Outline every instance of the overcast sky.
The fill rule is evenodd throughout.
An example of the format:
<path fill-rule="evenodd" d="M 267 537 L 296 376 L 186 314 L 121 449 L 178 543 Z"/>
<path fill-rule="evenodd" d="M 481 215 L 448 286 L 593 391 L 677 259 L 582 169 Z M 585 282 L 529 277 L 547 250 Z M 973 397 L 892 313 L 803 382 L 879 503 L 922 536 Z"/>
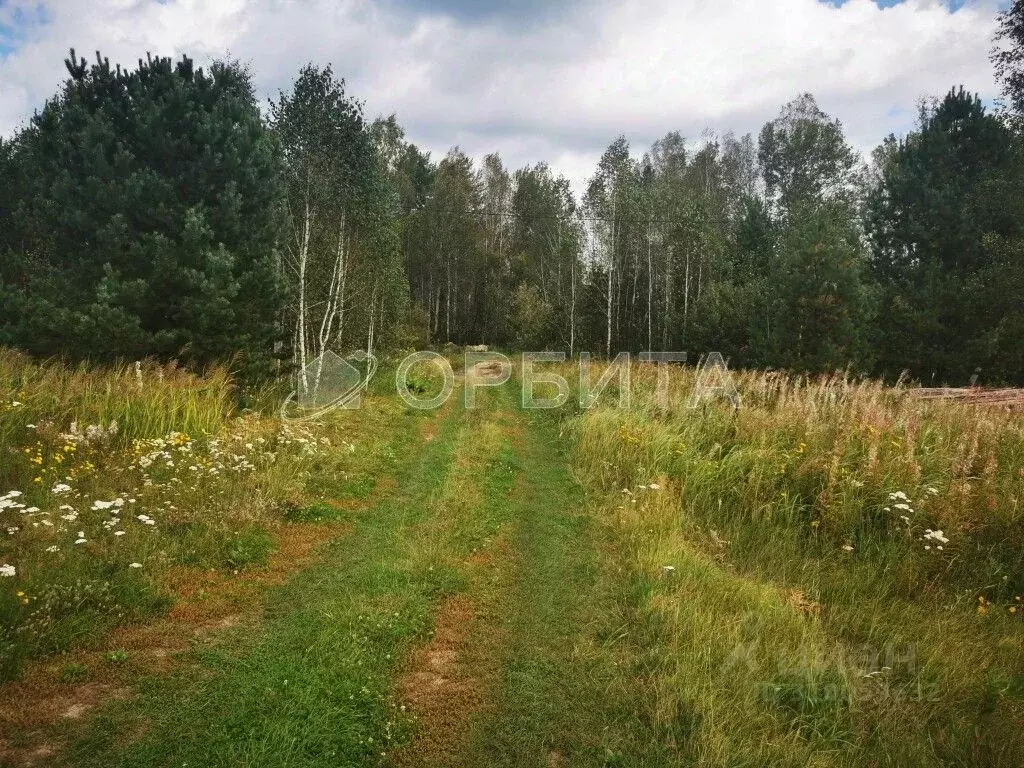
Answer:
<path fill-rule="evenodd" d="M 860 150 L 869 150 L 890 132 L 905 132 L 914 122 L 916 101 L 960 83 L 991 101 L 997 92 L 987 57 L 1000 0 L 662 0 L 608 1 L 387 0 L 0 0 L 0 135 L 11 135 L 66 77 L 63 61 L 70 46 L 90 59 L 98 49 L 112 61 L 131 65 L 147 52 L 178 57 L 185 52 L 202 64 L 227 54 L 250 65 L 261 95 L 277 95 L 305 62 L 331 63 L 351 94 L 365 103 L 368 117 L 395 112 L 411 140 L 439 155 L 455 143 L 475 157 L 497 150 L 512 168 L 544 160 L 580 185 L 609 141 L 624 133 L 639 153 L 671 129 L 697 141 L 705 130 L 755 132 L 798 92 L 811 91 L 825 110 L 844 121 L 850 139 Z"/>

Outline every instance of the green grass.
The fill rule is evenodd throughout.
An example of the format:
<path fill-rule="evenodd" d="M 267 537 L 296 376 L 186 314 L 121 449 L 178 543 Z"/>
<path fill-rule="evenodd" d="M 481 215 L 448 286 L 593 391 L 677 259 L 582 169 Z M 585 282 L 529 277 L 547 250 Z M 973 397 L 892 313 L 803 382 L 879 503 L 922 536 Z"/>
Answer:
<path fill-rule="evenodd" d="M 386 445 L 390 436 L 389 414 L 373 412 L 359 418 L 347 411 L 332 414 L 319 425 L 286 425 L 271 416 L 233 411 L 234 386 L 221 368 L 200 377 L 171 367 L 67 368 L 56 362 L 35 363 L 13 352 L 0 349 L 0 564 L 15 574 L 0 577 L 0 681 L 18 678 L 29 661 L 98 640 L 116 624 L 143 620 L 165 611 L 172 597 L 166 585 L 166 575 L 178 566 L 235 571 L 263 567 L 276 547 L 277 534 L 289 511 L 336 498 L 368 498 L 376 476 L 395 462 Z"/>
<path fill-rule="evenodd" d="M 308 567 L 265 595 L 260 614 L 200 644 L 172 677 L 155 677 L 84 724 L 62 723 L 54 737 L 72 740 L 64 759 L 72 765 L 388 765 L 513 766 L 1015 766 L 1023 764 L 1024 648 L 1020 596 L 1024 433 L 1020 415 L 915 401 L 905 392 L 837 377 L 818 382 L 766 374 L 741 374 L 742 410 L 711 402 L 693 410 L 683 403 L 694 373 L 683 368 L 668 412 L 651 400 L 652 368 L 634 371 L 638 392 L 629 411 L 523 412 L 513 386 L 480 389 L 474 411 L 414 412 L 378 394 L 308 438 L 319 447 L 263 481 L 261 514 L 220 524 L 204 507 L 167 532 L 176 559 L 192 551 L 205 568 L 257 568 L 273 544 L 274 525 L 347 524 Z M 437 631 L 455 597 L 470 608 L 463 645 L 456 644 L 455 685 L 435 695 L 453 697 L 456 719 L 414 718 L 403 681 Z M 74 621 L 125 600 L 102 589 L 66 588 L 62 644 L 75 644 Z M 122 660 L 102 659 L 95 666 L 67 671 L 74 679 L 99 679 Z M 929 527 L 949 538 L 942 551 L 923 537 Z M 109 590 L 136 588 L 117 579 Z"/>
<path fill-rule="evenodd" d="M 325 503 L 318 503 L 307 506 L 289 506 L 284 510 L 283 517 L 288 523 L 322 523 L 339 521 L 349 519 L 350 515 L 347 510 Z"/>
<path fill-rule="evenodd" d="M 470 755 L 460 764 L 498 766 L 611 765 L 628 755 L 646 763 L 662 751 L 647 729 L 633 717 L 641 690 L 619 665 L 625 659 L 616 622 L 617 608 L 611 588 L 614 569 L 604 555 L 600 534 L 585 510 L 582 490 L 569 474 L 566 440 L 559 439 L 557 422 L 547 413 L 517 414 L 511 422 L 521 430 L 521 439 L 505 446 L 504 460 L 517 471 L 518 479 L 512 486 L 493 476 L 488 487 L 489 506 L 502 509 L 509 552 L 495 584 L 491 584 L 484 600 L 500 618 L 500 645 L 493 650 L 502 663 L 492 703 L 475 727 Z"/>
<path fill-rule="evenodd" d="M 837 377 L 818 382 L 755 373 L 737 376 L 745 404 L 737 414 L 726 404 L 684 405 L 693 373 L 681 372 L 672 409 L 664 413 L 642 394 L 627 414 L 603 408 L 576 417 L 569 425 L 578 442 L 575 465 L 591 490 L 595 513 L 616 539 L 635 598 L 629 623 L 638 654 L 647 648 L 649 660 L 640 673 L 649 683 L 654 726 L 668 728 L 680 715 L 693 726 L 679 756 L 695 765 L 1020 765 L 1024 759 L 1018 724 L 1023 714 L 1024 627 L 1017 606 L 1024 588 L 1020 462 L 1024 455 L 1024 422 L 1019 415 L 954 404 L 919 403 L 906 393 Z M 940 551 L 925 530 L 942 530 L 948 540 Z M 641 384 L 653 371 L 638 370 Z"/>
<path fill-rule="evenodd" d="M 377 764 L 411 726 L 396 705 L 392 683 L 409 644 L 425 635 L 430 623 L 430 610 L 440 596 L 458 585 L 455 573 L 410 556 L 410 531 L 430 520 L 430 500 L 443 488 L 460 433 L 456 419 L 446 418 L 436 439 L 414 454 L 412 450 L 422 418 L 415 413 L 398 415 L 402 423 L 393 452 L 409 459 L 398 475 L 396 492 L 370 509 L 352 516 L 353 531 L 332 543 L 319 564 L 301 573 L 268 599 L 256 636 L 246 631 L 220 647 L 200 652 L 195 664 L 173 680 L 156 681 L 135 701 L 110 707 L 68 753 L 74 765 L 318 765 Z M 127 743 L 123 735 L 139 728 L 145 732 L 137 742 Z"/>

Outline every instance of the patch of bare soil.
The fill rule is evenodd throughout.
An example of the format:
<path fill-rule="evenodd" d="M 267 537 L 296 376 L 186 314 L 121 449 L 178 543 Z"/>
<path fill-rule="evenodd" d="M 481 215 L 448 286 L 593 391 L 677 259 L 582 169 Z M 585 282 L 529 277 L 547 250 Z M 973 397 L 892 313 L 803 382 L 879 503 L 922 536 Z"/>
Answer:
<path fill-rule="evenodd" d="M 448 597 L 438 609 L 433 637 L 427 644 L 414 652 L 400 684 L 402 695 L 418 720 L 414 740 L 395 754 L 395 764 L 409 768 L 478 768 L 469 755 L 469 739 L 474 716 L 484 710 L 493 687 L 497 660 L 493 651 L 499 628 L 491 625 L 495 614 L 482 608 L 478 601 L 465 593 Z M 496 540 L 490 548 L 473 552 L 465 563 L 476 576 L 493 566 L 494 550 L 503 551 L 504 541 Z"/>
<path fill-rule="evenodd" d="M 467 661 L 470 634 L 476 618 L 474 604 L 463 594 L 446 599 L 439 611 L 432 640 L 414 655 L 409 672 L 402 681 L 402 692 L 418 719 L 418 731 L 414 742 L 403 750 L 398 759 L 402 766 L 440 766 L 457 765 L 451 759 L 464 752 L 468 735 L 468 713 L 478 711 L 483 701 L 483 692 Z"/>
<path fill-rule="evenodd" d="M 471 377 L 480 380 L 494 380 L 500 378 L 502 373 L 502 365 L 498 360 L 492 361 L 484 361 L 475 363 L 471 371 Z"/>
<path fill-rule="evenodd" d="M 437 422 L 434 418 L 423 423 L 420 430 L 420 437 L 423 442 L 432 442 L 437 436 L 439 431 L 439 427 Z"/>
<path fill-rule="evenodd" d="M 98 644 L 30 664 L 21 680 L 0 687 L 0 766 L 33 766 L 52 757 L 63 746 L 48 733 L 60 721 L 84 719 L 107 700 L 129 697 L 133 694 L 132 686 L 143 676 L 166 673 L 183 663 L 181 654 L 197 643 L 215 641 L 217 632 L 241 625 L 258 623 L 260 599 L 266 588 L 284 583 L 293 574 L 311 562 L 317 546 L 346 533 L 349 524 L 310 524 L 288 524 L 279 529 L 276 551 L 271 554 L 265 567 L 236 574 L 179 566 L 165 573 L 162 586 L 175 600 L 167 615 L 151 623 L 116 627 Z M 83 680 L 72 682 L 62 680 L 63 672 L 72 664 L 85 671 Z M 109 661 L 110 651 L 126 651 L 126 661 Z"/>

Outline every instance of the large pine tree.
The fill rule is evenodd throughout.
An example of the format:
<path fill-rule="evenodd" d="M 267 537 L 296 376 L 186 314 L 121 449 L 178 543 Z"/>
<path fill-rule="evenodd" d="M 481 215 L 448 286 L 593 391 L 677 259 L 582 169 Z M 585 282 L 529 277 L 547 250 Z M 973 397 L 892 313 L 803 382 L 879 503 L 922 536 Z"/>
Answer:
<path fill-rule="evenodd" d="M 240 355 L 248 372 L 266 370 L 276 335 L 278 296 L 275 263 L 280 186 L 279 153 L 261 118 L 248 73 L 236 63 L 216 63 L 206 72 L 188 59 L 148 58 L 129 71 L 99 56 L 91 66 L 71 52 L 65 86 L 0 153 L 8 185 L 4 201 L 0 265 L 0 341 L 37 353 L 105 361 L 153 356 L 200 365 Z"/>

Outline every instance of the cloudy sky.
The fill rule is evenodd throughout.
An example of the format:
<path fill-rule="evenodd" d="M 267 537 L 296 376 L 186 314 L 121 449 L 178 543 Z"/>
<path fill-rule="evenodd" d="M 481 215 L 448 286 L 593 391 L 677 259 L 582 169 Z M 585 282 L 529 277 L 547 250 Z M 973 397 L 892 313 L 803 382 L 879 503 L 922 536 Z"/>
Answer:
<path fill-rule="evenodd" d="M 825 110 L 842 119 L 855 146 L 867 151 L 890 132 L 902 133 L 913 124 L 916 101 L 960 83 L 991 101 L 997 92 L 987 57 L 1000 0 L 524 0 L 517 2 L 483 0 L 0 0 L 0 135 L 10 135 L 54 91 L 65 76 L 63 60 L 71 46 L 90 59 L 98 49 L 113 62 L 132 64 L 147 52 L 176 57 L 185 52 L 201 63 L 227 54 L 250 65 L 260 92 L 268 96 L 285 87 L 305 62 L 332 63 L 351 94 L 364 101 L 369 116 L 396 113 L 413 141 L 439 154 L 455 143 L 476 157 L 497 149 L 512 167 L 545 160 L 579 184 L 590 173 L 603 148 L 618 134 L 625 134 L 639 152 L 670 129 L 698 141 L 705 130 L 754 132 L 797 92 L 811 91 Z"/>

